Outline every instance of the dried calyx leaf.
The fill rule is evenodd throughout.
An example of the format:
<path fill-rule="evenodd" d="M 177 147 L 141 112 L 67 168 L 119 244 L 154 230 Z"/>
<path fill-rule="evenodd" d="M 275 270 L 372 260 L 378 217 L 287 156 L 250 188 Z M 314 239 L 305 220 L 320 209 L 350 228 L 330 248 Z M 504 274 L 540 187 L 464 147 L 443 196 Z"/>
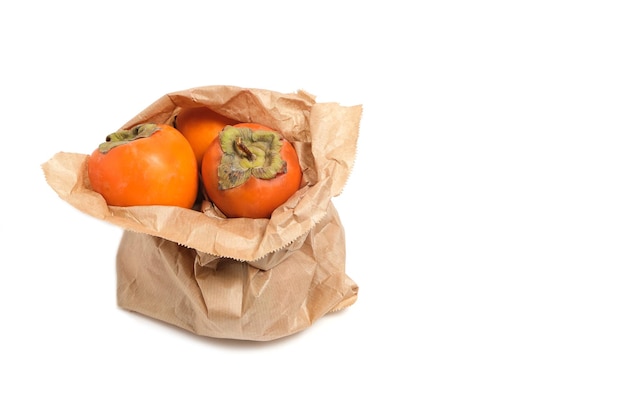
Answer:
<path fill-rule="evenodd" d="M 287 168 L 286 163 L 281 156 L 282 140 L 278 132 L 255 130 L 245 127 L 238 128 L 231 126 L 226 126 L 219 135 L 220 144 L 223 154 L 218 170 L 219 186 L 221 190 L 233 188 L 243 184 L 252 176 L 260 179 L 271 180 L 281 173 L 285 173 Z"/>
<path fill-rule="evenodd" d="M 158 125 L 153 123 L 145 123 L 132 127 L 134 128 L 123 130 L 119 130 L 107 136 L 106 141 L 100 144 L 98 148 L 101 153 L 106 153 L 116 147 L 133 141 L 137 139 L 149 137 L 157 131 L 159 130 Z"/>

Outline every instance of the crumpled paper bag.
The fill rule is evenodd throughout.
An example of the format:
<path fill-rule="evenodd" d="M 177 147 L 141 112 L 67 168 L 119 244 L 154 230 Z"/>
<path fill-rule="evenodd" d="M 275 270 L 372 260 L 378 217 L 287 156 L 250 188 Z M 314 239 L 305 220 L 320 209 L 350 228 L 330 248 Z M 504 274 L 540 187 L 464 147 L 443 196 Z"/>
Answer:
<path fill-rule="evenodd" d="M 230 86 L 205 86 L 164 95 L 122 126 L 127 128 L 143 122 L 171 123 L 183 107 L 206 106 L 234 120 L 260 123 L 280 131 L 296 148 L 303 172 L 302 188 L 273 213 L 271 219 L 226 218 L 207 200 L 194 210 L 176 207 L 154 206 L 117 207 L 107 205 L 102 196 L 91 189 L 87 173 L 88 155 L 60 151 L 42 166 L 47 182 L 62 199 L 81 211 L 125 229 L 117 255 L 118 303 L 120 307 L 164 321 L 204 336 L 251 340 L 270 340 L 286 336 L 305 329 L 321 316 L 353 304 L 357 299 L 358 287 L 345 273 L 345 233 L 331 199 L 342 192 L 354 163 L 362 107 L 316 102 L 314 96 L 302 91 L 286 94 L 260 89 L 249 89 Z M 94 149 L 101 140 L 93 137 Z"/>

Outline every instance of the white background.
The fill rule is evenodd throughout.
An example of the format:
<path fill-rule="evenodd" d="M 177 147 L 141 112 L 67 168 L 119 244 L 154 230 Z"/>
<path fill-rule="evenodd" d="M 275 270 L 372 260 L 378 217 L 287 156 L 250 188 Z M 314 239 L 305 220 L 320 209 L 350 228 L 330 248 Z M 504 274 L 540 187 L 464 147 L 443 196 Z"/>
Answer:
<path fill-rule="evenodd" d="M 5 2 L 0 8 L 2 144 L 1 163 L 3 270 L 0 285 L 0 415 L 129 416 L 251 415 L 520 416 L 626 416 L 626 195 L 626 14 L 619 1 L 555 1 L 309 2 L 164 2 L 61 2 Z M 334 200 L 347 233 L 347 273 L 360 285 L 359 301 L 344 312 L 327 316 L 297 335 L 269 343 L 204 339 L 116 307 L 114 260 L 121 230 L 82 214 L 61 200 L 45 182 L 40 165 L 59 151 L 90 153 L 102 138 L 165 93 L 213 83 L 291 92 L 302 88 L 324 101 L 364 105 L 356 164 L 344 192 Z"/>

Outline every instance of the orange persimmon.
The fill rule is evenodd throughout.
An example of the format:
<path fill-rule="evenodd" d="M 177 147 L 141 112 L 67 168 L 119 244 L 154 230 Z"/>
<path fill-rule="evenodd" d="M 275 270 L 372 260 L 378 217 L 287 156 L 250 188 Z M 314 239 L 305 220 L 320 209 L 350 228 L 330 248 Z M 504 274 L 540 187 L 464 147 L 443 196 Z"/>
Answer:
<path fill-rule="evenodd" d="M 107 136 L 106 140 L 89 156 L 87 163 L 88 175 L 92 189 L 103 196 L 108 205 L 119 206 L 152 205 L 165 205 L 192 208 L 198 195 L 199 180 L 198 169 L 193 150 L 184 136 L 177 130 L 171 126 L 164 124 L 144 123 L 127 130 L 120 130 Z"/>
<path fill-rule="evenodd" d="M 201 165 L 203 155 L 210 144 L 224 127 L 228 125 L 233 125 L 238 122 L 228 118 L 206 107 L 191 107 L 189 108 L 182 108 L 174 120 L 174 127 L 178 129 L 188 140 L 194 152 L 199 168 Z"/>
<path fill-rule="evenodd" d="M 226 217 L 270 218 L 273 211 L 288 200 L 300 187 L 302 172 L 295 149 L 292 144 L 271 128 L 255 123 L 241 123 L 225 127 L 210 145 L 204 155 L 201 168 L 203 186 L 208 197 Z"/>

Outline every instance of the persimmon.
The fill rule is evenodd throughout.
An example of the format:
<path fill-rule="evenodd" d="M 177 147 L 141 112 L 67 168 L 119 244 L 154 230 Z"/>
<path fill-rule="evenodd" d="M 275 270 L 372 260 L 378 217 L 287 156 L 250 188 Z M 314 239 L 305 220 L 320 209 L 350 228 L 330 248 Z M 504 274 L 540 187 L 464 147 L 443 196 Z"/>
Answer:
<path fill-rule="evenodd" d="M 178 206 L 191 209 L 198 195 L 199 173 L 194 153 L 186 138 L 177 130 L 171 126 L 164 124 L 145 123 L 126 130 L 120 130 L 107 136 L 106 140 L 91 154 L 87 161 L 88 176 L 93 190 L 101 194 L 107 203 L 114 206 L 159 205 Z"/>
<path fill-rule="evenodd" d="M 227 217 L 270 218 L 273 211 L 288 200 L 300 187 L 302 172 L 296 151 L 292 144 L 282 137 L 280 133 L 266 126 L 254 123 L 241 123 L 225 127 L 210 145 L 204 155 L 201 168 L 203 186 L 209 199 Z"/>
<path fill-rule="evenodd" d="M 174 127 L 178 129 L 188 140 L 194 152 L 199 168 L 201 165 L 203 155 L 210 144 L 224 127 L 228 125 L 233 125 L 238 122 L 222 115 L 206 107 L 190 107 L 188 108 L 182 108 L 174 120 Z"/>

